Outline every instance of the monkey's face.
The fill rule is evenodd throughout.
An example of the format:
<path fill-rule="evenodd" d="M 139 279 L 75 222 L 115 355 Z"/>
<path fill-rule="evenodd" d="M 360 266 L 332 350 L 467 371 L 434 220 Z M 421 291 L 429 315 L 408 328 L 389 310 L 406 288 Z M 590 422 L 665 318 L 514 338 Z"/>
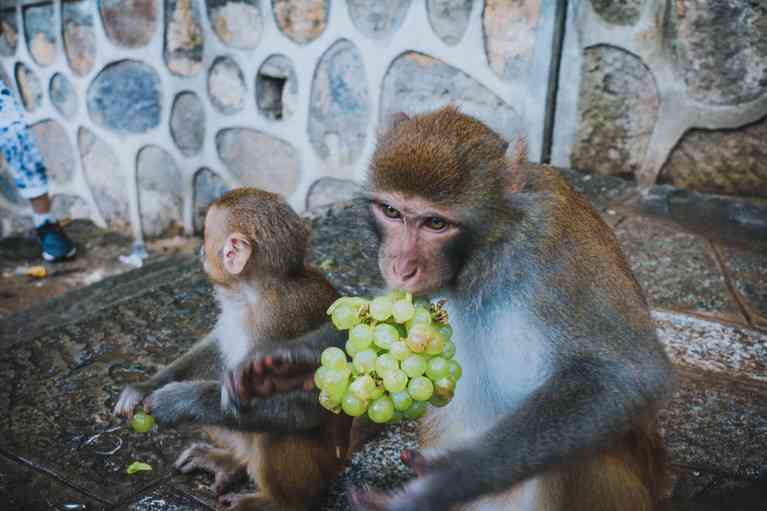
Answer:
<path fill-rule="evenodd" d="M 379 267 L 386 282 L 389 287 L 403 289 L 416 295 L 427 295 L 438 291 L 448 286 L 458 271 L 453 254 L 461 238 L 461 227 L 457 220 L 448 212 L 419 197 L 392 193 L 380 193 L 373 196 L 370 204 L 371 214 L 381 240 L 379 251 Z"/>

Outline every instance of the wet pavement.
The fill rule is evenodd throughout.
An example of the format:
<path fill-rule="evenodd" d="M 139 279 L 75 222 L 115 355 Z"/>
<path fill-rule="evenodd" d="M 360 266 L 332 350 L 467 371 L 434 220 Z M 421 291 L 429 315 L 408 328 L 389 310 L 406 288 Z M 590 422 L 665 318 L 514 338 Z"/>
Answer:
<path fill-rule="evenodd" d="M 193 256 L 161 256 L 144 266 L 58 296 L 52 301 L 0 318 L 0 484 L 0 509 L 47 510 L 198 510 L 215 509 L 215 500 L 205 476 L 185 477 L 173 471 L 172 463 L 184 445 L 201 435 L 191 428 L 167 429 L 138 435 L 109 413 L 121 388 L 128 382 L 144 378 L 179 355 L 211 327 L 217 313 L 208 285 Z M 665 212 L 641 207 L 643 198 L 622 180 L 567 173 L 574 184 L 591 198 L 608 224 L 613 227 L 652 306 L 661 339 L 677 367 L 678 387 L 661 413 L 661 428 L 668 444 L 674 483 L 668 499 L 674 511 L 767 510 L 767 251 L 752 229 L 753 242 L 703 226 L 689 214 L 681 220 Z M 345 294 L 363 293 L 380 285 L 371 240 L 362 238 L 355 214 L 342 203 L 312 213 L 313 263 L 322 264 L 332 282 Z M 412 476 L 398 458 L 401 448 L 416 445 L 412 425 L 391 426 L 354 456 L 323 509 L 347 509 L 343 493 L 348 484 L 392 487 Z M 135 460 L 151 464 L 152 471 L 128 475 L 125 468 Z"/>

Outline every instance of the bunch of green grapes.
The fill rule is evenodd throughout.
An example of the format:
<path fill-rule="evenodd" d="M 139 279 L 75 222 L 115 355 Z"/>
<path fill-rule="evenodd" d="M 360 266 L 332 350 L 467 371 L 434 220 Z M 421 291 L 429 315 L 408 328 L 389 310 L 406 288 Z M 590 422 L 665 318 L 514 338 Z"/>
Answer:
<path fill-rule="evenodd" d="M 321 391 L 319 399 L 322 406 L 335 413 L 343 412 L 355 418 L 367 412 L 369 418 L 376 423 L 396 422 L 403 419 L 416 419 L 424 415 L 428 404 L 441 407 L 450 403 L 462 371 L 460 364 L 454 359 L 456 345 L 451 341 L 452 333 L 443 302 L 433 304 L 420 298 L 414 302 L 411 294 L 397 290 L 370 300 L 357 297 L 341 297 L 327 311 L 337 329 L 350 331 L 344 350 L 334 347 L 326 349 L 321 356 L 321 366 L 315 373 L 314 382 Z"/>

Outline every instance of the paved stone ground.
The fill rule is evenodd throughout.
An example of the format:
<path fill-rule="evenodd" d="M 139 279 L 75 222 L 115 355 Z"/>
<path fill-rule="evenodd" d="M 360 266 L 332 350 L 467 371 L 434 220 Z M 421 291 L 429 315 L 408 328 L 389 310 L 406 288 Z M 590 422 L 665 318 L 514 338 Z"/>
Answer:
<path fill-rule="evenodd" d="M 205 476 L 187 477 L 174 473 L 171 464 L 184 444 L 199 436 L 191 429 L 163 430 L 150 434 L 136 434 L 109 413 L 123 384 L 143 378 L 178 355 L 211 327 L 217 312 L 207 283 L 192 256 L 161 257 L 141 268 L 62 295 L 45 304 L 3 318 L 0 324 L 0 451 L 0 509 L 37 509 L 208 510 L 216 507 Z M 616 233 L 652 305 L 660 336 L 677 366 L 678 388 L 660 415 L 675 481 L 668 501 L 674 511 L 767 510 L 767 246 L 757 234 L 747 243 L 732 244 L 734 236 L 697 223 L 688 233 L 666 218 L 640 214 L 641 198 L 619 179 L 578 176 L 567 172 L 574 185 L 588 195 Z M 361 239 L 354 215 L 342 204 L 315 213 L 310 220 L 314 230 L 312 261 L 325 263 L 330 279 L 344 293 L 363 293 L 379 284 L 371 240 Z M 399 449 L 416 444 L 412 428 L 408 425 L 391 427 L 355 455 L 323 508 L 347 509 L 342 491 L 348 483 L 391 487 L 411 476 L 398 461 Z M 152 464 L 153 471 L 129 476 L 124 471 L 134 459 Z"/>

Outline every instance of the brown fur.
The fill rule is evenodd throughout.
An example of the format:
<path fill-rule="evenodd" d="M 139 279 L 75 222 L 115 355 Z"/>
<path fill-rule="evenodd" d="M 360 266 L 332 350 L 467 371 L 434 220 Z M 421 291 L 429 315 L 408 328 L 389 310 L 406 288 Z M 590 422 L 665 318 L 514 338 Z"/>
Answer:
<path fill-rule="evenodd" d="M 315 328 L 327 321 L 326 310 L 339 296 L 320 272 L 303 264 L 309 234 L 302 220 L 277 195 L 250 188 L 230 191 L 212 204 L 212 208 L 228 208 L 227 233 L 238 232 L 245 234 L 254 248 L 251 258 L 254 262 L 249 271 L 238 279 L 257 291 L 259 298 L 256 307 L 250 310 L 248 328 L 254 338 L 291 339 Z M 230 449 L 235 459 L 246 466 L 248 474 L 258 486 L 259 494 L 241 503 L 243 508 L 304 510 L 312 508 L 341 469 L 347 452 L 351 419 L 345 416 L 328 414 L 319 429 L 303 433 L 243 433 L 212 427 L 210 433 L 216 443 Z M 229 286 L 227 292 L 237 292 L 237 288 Z"/>

